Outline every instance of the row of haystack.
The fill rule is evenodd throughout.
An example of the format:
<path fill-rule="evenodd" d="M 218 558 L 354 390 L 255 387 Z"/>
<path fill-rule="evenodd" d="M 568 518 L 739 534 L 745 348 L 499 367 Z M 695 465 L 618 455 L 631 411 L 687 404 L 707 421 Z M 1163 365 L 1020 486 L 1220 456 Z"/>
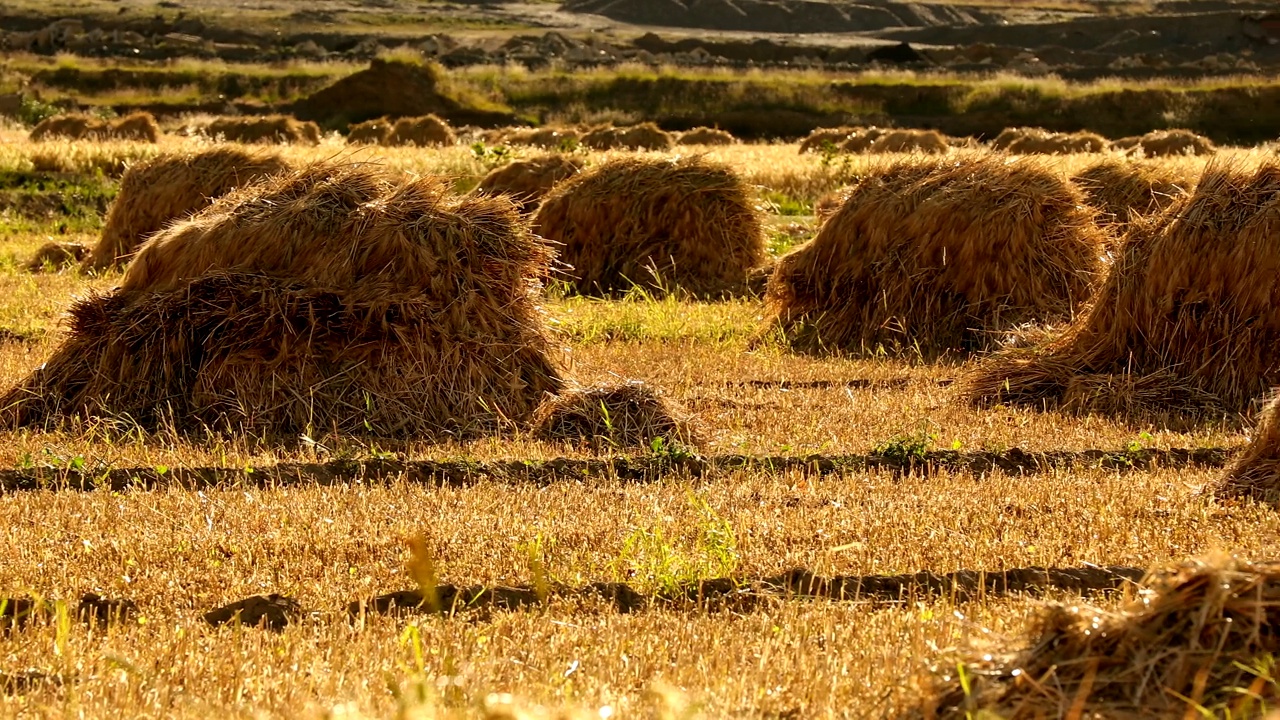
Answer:
<path fill-rule="evenodd" d="M 265 116 L 227 117 L 216 119 L 204 127 L 204 134 L 211 138 L 229 142 L 252 144 L 258 143 L 271 144 L 294 144 L 317 145 L 321 142 L 321 130 L 315 123 L 310 121 L 300 121 L 290 116 L 278 115 Z"/>
<path fill-rule="evenodd" d="M 352 144 L 374 144 L 386 146 L 402 146 L 429 147 L 448 146 L 456 144 L 457 138 L 455 131 L 445 120 L 433 114 L 424 116 L 401 118 L 393 122 L 385 118 L 372 120 L 349 126 L 348 142 Z"/>
<path fill-rule="evenodd" d="M 1211 140 L 1186 130 L 1155 131 L 1145 135 L 1111 141 L 1093 132 L 1058 133 L 1038 128 L 1007 128 L 991 141 L 991 148 L 1017 155 L 1095 153 L 1111 150 L 1139 153 L 1147 157 L 1194 155 L 1208 155 L 1217 151 Z M 835 128 L 818 128 L 800 141 L 800 153 L 826 152 L 863 153 L 912 152 L 938 153 L 967 144 L 932 130 L 899 130 L 870 127 L 848 126 Z"/>
<path fill-rule="evenodd" d="M 872 127 L 819 128 L 800 141 L 800 154 L 818 152 L 833 153 L 837 152 L 852 153 L 944 153 L 955 144 L 955 140 L 933 130 L 887 129 Z"/>
<path fill-rule="evenodd" d="M 75 140 L 108 141 L 112 140 L 154 143 L 159 141 L 161 130 L 155 118 L 150 113 L 138 112 L 115 119 L 104 119 L 78 114 L 52 116 L 43 120 L 34 127 L 30 134 L 31 141 L 54 140 L 58 139 Z"/>

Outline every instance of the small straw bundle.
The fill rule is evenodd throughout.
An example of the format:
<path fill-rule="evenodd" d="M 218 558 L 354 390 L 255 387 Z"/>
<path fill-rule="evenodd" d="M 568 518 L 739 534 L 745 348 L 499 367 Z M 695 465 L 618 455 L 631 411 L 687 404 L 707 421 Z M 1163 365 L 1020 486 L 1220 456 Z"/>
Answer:
<path fill-rule="evenodd" d="M 600 151 L 615 150 L 648 151 L 669 150 L 675 146 L 675 138 L 651 122 L 623 128 L 607 127 L 595 128 L 581 137 L 581 144 L 591 149 Z"/>
<path fill-rule="evenodd" d="M 991 148 L 995 150 L 1008 150 L 1013 143 L 1021 139 L 1028 137 L 1039 137 L 1051 134 L 1050 131 L 1036 127 L 1015 127 L 1002 130 L 990 143 Z"/>
<path fill-rule="evenodd" d="M 113 120 L 105 120 L 83 115 L 60 115 L 47 118 L 36 125 L 30 134 L 30 140 L 35 141 L 58 139 L 105 141 L 111 140 L 158 143 L 161 133 L 159 124 L 150 113 L 138 112 Z"/>
<path fill-rule="evenodd" d="M 1042 154 L 1051 155 L 1101 152 L 1107 149 L 1109 144 L 1107 139 L 1098 134 L 1086 132 L 1068 133 L 1056 133 L 1026 129 L 1020 136 L 1012 139 L 1002 148 L 1011 154 Z"/>
<path fill-rule="evenodd" d="M 1125 224 L 1137 217 L 1144 217 L 1161 212 L 1194 189 L 1196 178 L 1194 174 L 1185 172 L 1183 167 L 1166 162 L 1155 162 L 1124 158 L 1107 158 L 1089 166 L 1072 177 L 1072 181 L 1083 190 L 1089 204 L 1101 211 L 1100 221 L 1109 224 Z"/>
<path fill-rule="evenodd" d="M 844 143 L 850 138 L 852 134 L 861 129 L 854 127 L 840 127 L 838 128 L 819 128 L 814 130 L 800 142 L 799 153 L 821 152 L 828 149 L 833 150 L 839 150 Z"/>
<path fill-rule="evenodd" d="M 350 125 L 348 129 L 347 144 L 384 144 L 393 126 L 387 118 L 380 118 Z"/>
<path fill-rule="evenodd" d="M 731 169 L 699 157 L 672 158 L 621 158 L 603 164 L 560 183 L 545 199 L 534 221 L 535 232 L 560 245 L 560 259 L 572 267 L 573 287 L 584 295 L 611 295 L 638 286 L 657 292 L 677 291 L 709 299 L 745 292 L 751 269 L 762 264 L 765 258 L 764 235 L 750 189 Z"/>
<path fill-rule="evenodd" d="M 89 250 L 83 245 L 78 243 L 64 243 L 50 242 L 41 246 L 32 258 L 25 264 L 25 268 L 28 272 L 39 273 L 50 270 L 55 272 L 78 264 Z"/>
<path fill-rule="evenodd" d="M 371 166 L 320 164 L 224 195 L 203 212 L 156 235 L 141 249 L 117 290 L 79 302 L 73 307 L 69 338 L 40 369 L 0 399 L 0 425 L 39 426 L 69 416 L 121 417 L 148 428 L 170 423 L 181 429 L 224 428 L 278 437 L 327 432 L 401 436 L 472 435 L 524 424 L 544 397 L 561 389 L 536 299 L 550 259 L 549 248 L 529 232 L 506 200 L 453 196 L 444 182 L 431 177 L 409 182 Z"/>
<path fill-rule="evenodd" d="M 1247 498 L 1275 505 L 1280 504 L 1280 396 L 1269 401 L 1260 415 L 1258 428 L 1251 442 L 1235 461 L 1224 477 L 1209 489 L 1214 496 L 1220 498 Z"/>
<path fill-rule="evenodd" d="M 1013 720 L 1055 717 L 1108 718 L 1131 717 L 1199 717 L 1206 711 L 1217 717 L 1257 717 L 1280 697 L 1273 675 L 1263 665 L 1280 650 L 1280 563 L 1248 563 L 1230 557 L 1212 557 L 1149 573 L 1137 598 L 1119 613 L 1078 606 L 1049 605 L 1031 622 L 1028 647 L 1010 653 L 986 652 L 972 663 L 964 663 L 964 679 L 951 666 L 909 717 L 954 718 L 998 717 Z"/>
<path fill-rule="evenodd" d="M 717 128 L 703 127 L 698 127 L 681 133 L 677 141 L 678 145 L 717 146 L 733 145 L 738 142 L 736 138 L 728 132 Z"/>
<path fill-rule="evenodd" d="M 206 207 L 218 197 L 236 188 L 288 169 L 288 163 L 278 155 L 226 147 L 219 147 L 205 152 L 186 154 L 167 154 L 129 166 L 122 180 L 119 191 L 108 212 L 101 237 L 86 261 L 86 268 L 97 270 L 123 265 L 147 237 L 168 225 Z"/>
<path fill-rule="evenodd" d="M 872 153 L 946 153 L 949 147 L 949 142 L 945 135 L 933 130 L 891 130 L 879 135 L 866 150 Z"/>
<path fill-rule="evenodd" d="M 1249 412 L 1254 402 L 1280 381 L 1280 358 L 1274 351 L 1280 335 L 1280 231 L 1280 162 L 1267 161 L 1253 169 L 1237 161 L 1211 162 L 1191 196 L 1179 200 L 1165 214 L 1132 223 L 1105 282 L 1085 314 L 1048 341 L 995 354 L 961 382 L 968 397 L 977 404 L 1006 403 L 1122 415 L 1154 415 L 1170 420 Z"/>
<path fill-rule="evenodd" d="M 408 146 L 425 147 L 454 145 L 457 141 L 456 134 L 446 121 L 433 114 L 424 116 L 398 119 L 391 128 L 383 143 L 388 146 Z"/>
<path fill-rule="evenodd" d="M 1185 129 L 1171 129 L 1151 132 L 1141 136 L 1122 138 L 1112 143 L 1111 148 L 1119 150 L 1137 150 L 1147 157 L 1188 156 L 1204 156 L 1216 154 L 1217 149 L 1213 142 L 1207 138 Z"/>
<path fill-rule="evenodd" d="M 618 384 L 568 390 L 544 403 L 533 416 L 534 436 L 552 441 L 584 441 L 598 448 L 632 448 L 651 449 L 656 439 L 695 448 L 703 446 L 697 421 L 686 409 L 642 382 L 632 381 Z"/>
<path fill-rule="evenodd" d="M 560 182 L 576 174 L 582 169 L 583 163 L 575 158 L 559 154 L 547 154 L 538 157 L 517 161 L 491 171 L 480 182 L 475 191 L 493 195 L 508 195 L 524 214 L 534 210 L 543 197 Z"/>
<path fill-rule="evenodd" d="M 320 128 L 312 121 L 301 122 L 290 116 L 273 115 L 257 117 L 234 117 L 217 119 L 207 125 L 204 132 L 208 137 L 236 143 L 297 144 L 318 145 L 321 140 Z"/>
<path fill-rule="evenodd" d="M 794 348 L 805 351 L 912 354 L 930 357 L 991 347 L 1005 329 L 1024 323 L 1067 318 L 1088 296 L 1099 267 L 1103 234 L 1096 228 L 1079 192 L 1041 159 L 1025 158 L 1013 161 L 986 153 L 970 153 L 949 159 L 911 158 L 877 166 L 843 196 L 843 205 L 824 221 L 816 239 L 780 258 L 767 290 L 772 317 Z"/>
<path fill-rule="evenodd" d="M 855 128 L 838 148 L 843 152 L 854 153 L 862 153 L 870 151 L 876 141 L 889 132 L 875 127 L 869 128 Z"/>

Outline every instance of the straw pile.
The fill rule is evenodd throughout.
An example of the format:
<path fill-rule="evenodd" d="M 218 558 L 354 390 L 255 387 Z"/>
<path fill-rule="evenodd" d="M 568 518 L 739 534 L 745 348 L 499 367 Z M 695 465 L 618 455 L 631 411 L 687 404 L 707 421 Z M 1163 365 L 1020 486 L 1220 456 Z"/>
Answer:
<path fill-rule="evenodd" d="M 402 118 L 395 122 L 383 144 L 390 146 L 410 146 L 425 147 L 454 145 L 458 139 L 449 124 L 436 115 L 432 114 L 420 117 Z"/>
<path fill-rule="evenodd" d="M 503 134 L 501 141 L 511 145 L 527 146 L 553 150 L 571 150 L 579 143 L 579 135 L 577 131 L 571 128 L 527 128 L 513 130 Z"/>
<path fill-rule="evenodd" d="M 1194 188 L 1196 177 L 1182 172 L 1182 168 L 1167 162 L 1154 162 L 1123 158 L 1107 158 L 1091 165 L 1072 177 L 1072 181 L 1083 190 L 1089 204 L 1101 211 L 1100 222 L 1125 224 L 1135 217 L 1144 217 L 1163 211 Z"/>
<path fill-rule="evenodd" d="M 392 126 L 389 120 L 385 118 L 379 118 L 355 124 L 349 125 L 347 140 L 348 144 L 383 144 L 390 134 Z"/>
<path fill-rule="evenodd" d="M 812 152 L 822 152 L 827 149 L 838 150 L 851 135 L 861 128 L 849 127 L 840 127 L 838 128 L 819 128 L 814 130 L 801 141 L 799 150 L 801 154 Z"/>
<path fill-rule="evenodd" d="M 545 395 L 561 389 L 535 298 L 551 257 L 546 245 L 527 231 L 508 201 L 453 195 L 444 181 L 432 177 L 408 182 L 367 165 L 315 165 L 227 194 L 201 213 L 156 235 L 138 254 L 117 290 L 82 301 L 72 307 L 69 338 L 46 364 L 0 400 L 0 423 L 37 426 L 80 414 L 126 419 L 148 428 L 170 423 L 181 429 L 223 428 L 279 438 L 326 432 L 401 436 L 472 435 L 526 422 Z"/>
<path fill-rule="evenodd" d="M 1048 155 L 1101 152 L 1107 149 L 1109 142 L 1098 134 L 1086 132 L 1070 133 L 1054 133 L 1025 128 L 1020 136 L 1012 139 L 1002 148 L 1013 154 L 1044 154 Z"/>
<path fill-rule="evenodd" d="M 870 151 L 874 143 L 888 132 L 874 126 L 869 128 L 855 128 L 840 146 L 840 151 L 852 153 L 861 153 Z"/>
<path fill-rule="evenodd" d="M 107 214 L 101 238 L 92 250 L 85 264 L 87 268 L 97 270 L 123 265 L 147 237 L 171 223 L 205 208 L 217 198 L 234 189 L 287 169 L 287 162 L 277 155 L 225 147 L 192 154 L 167 154 L 129 166 L 122 180 L 119 191 Z"/>
<path fill-rule="evenodd" d="M 616 150 L 668 150 L 674 147 L 675 141 L 673 137 L 650 122 L 624 128 L 602 127 L 591 130 L 580 139 L 582 145 L 597 151 Z"/>
<path fill-rule="evenodd" d="M 1280 335 L 1280 231 L 1280 162 L 1270 160 L 1253 169 L 1237 161 L 1210 162 L 1193 194 L 1177 201 L 1165 214 L 1132 223 L 1106 280 L 1087 313 L 1049 341 L 994 355 L 965 380 L 969 397 L 976 403 L 1009 403 L 1039 407 L 1059 405 L 1073 410 L 1127 415 L 1152 413 L 1165 418 L 1248 412 L 1253 402 L 1280 381 L 1280 363 L 1274 351 Z"/>
<path fill-rule="evenodd" d="M 681 134 L 677 142 L 681 145 L 721 146 L 737 144 L 737 139 L 731 134 L 718 128 L 698 127 Z"/>
<path fill-rule="evenodd" d="M 554 441 L 585 441 L 598 448 L 652 448 L 656 439 L 691 447 L 703 447 L 697 420 L 683 407 L 640 381 L 631 381 L 618 384 L 568 390 L 544 403 L 534 415 L 533 424 L 535 436 Z"/>
<path fill-rule="evenodd" d="M 542 198 L 560 182 L 578 173 L 584 164 L 578 159 L 559 154 L 548 154 L 533 158 L 514 162 L 502 167 L 494 169 L 481 180 L 476 190 L 491 195 L 507 195 L 519 206 L 522 212 L 528 212 L 534 209 Z"/>
<path fill-rule="evenodd" d="M 1006 128 L 993 139 L 990 144 L 993 150 L 1007 150 L 1015 142 L 1023 138 L 1048 135 L 1050 132 L 1042 128 L 1034 127 L 1016 127 L 1012 128 Z"/>
<path fill-rule="evenodd" d="M 279 115 L 273 116 L 221 118 L 215 120 L 205 127 L 205 133 L 212 138 L 220 138 L 227 142 L 279 144 L 299 144 L 318 145 L 321 139 L 319 127 L 313 122 L 301 122 L 292 117 Z"/>
<path fill-rule="evenodd" d="M 639 286 L 658 292 L 677 291 L 709 299 L 743 292 L 750 270 L 765 259 L 764 236 L 749 187 L 727 167 L 697 157 L 649 159 L 627 158 L 614 160 L 579 174 L 558 185 L 544 201 L 534 221 L 535 232 L 561 245 L 561 260 L 571 266 L 572 284 L 580 294 L 611 294 Z"/>
<path fill-rule="evenodd" d="M 161 133 L 156 119 L 149 113 L 139 112 L 114 120 L 105 120 L 83 115 L 60 115 L 47 118 L 35 126 L 29 136 L 32 141 L 59 139 L 106 141 L 113 140 L 157 143 Z"/>
<path fill-rule="evenodd" d="M 1248 446 L 1235 461 L 1225 477 L 1209 490 L 1218 498 L 1247 498 L 1273 504 L 1280 504 L 1280 396 L 1268 402 L 1261 414 L 1257 432 Z"/>
<path fill-rule="evenodd" d="M 1058 175 L 1047 160 L 1026 158 L 1012 161 L 985 153 L 970 153 L 946 160 L 920 157 L 886 163 L 869 170 L 811 242 L 781 257 L 769 284 L 768 299 L 773 317 L 796 350 L 815 351 L 912 353 L 930 357 L 991 347 L 1003 329 L 1029 322 L 1065 318 L 1089 296 L 1103 238 L 1077 189 Z"/>
<path fill-rule="evenodd" d="M 910 152 L 931 153 L 945 153 L 949 147 L 948 139 L 939 132 L 931 130 L 895 130 L 886 132 L 875 139 L 868 148 L 869 153 L 906 153 Z"/>
<path fill-rule="evenodd" d="M 998 717 L 1011 719 L 1065 717 L 1092 718 L 1149 717 L 1200 717 L 1205 709 L 1214 717 L 1260 717 L 1280 696 L 1269 671 L 1256 671 L 1280 650 L 1280 563 L 1250 563 L 1224 556 L 1181 564 L 1149 574 L 1138 597 L 1120 612 L 1053 604 L 1040 611 L 1029 627 L 1029 644 L 1015 652 L 987 652 L 966 665 L 967 679 L 960 680 L 951 665 L 916 712 L 922 717 L 951 718 Z"/>
<path fill-rule="evenodd" d="M 28 272 L 39 273 L 47 270 L 56 272 L 76 264 L 86 255 L 87 249 L 84 245 L 77 243 L 64 243 L 50 242 L 40 247 L 31 260 L 26 263 L 25 268 Z"/>
<path fill-rule="evenodd" d="M 1147 157 L 1174 156 L 1198 156 L 1211 155 L 1216 152 L 1216 147 L 1211 140 L 1185 129 L 1175 129 L 1171 130 L 1154 131 L 1141 136 L 1122 138 L 1112 143 L 1112 148 L 1120 150 L 1139 150 Z"/>

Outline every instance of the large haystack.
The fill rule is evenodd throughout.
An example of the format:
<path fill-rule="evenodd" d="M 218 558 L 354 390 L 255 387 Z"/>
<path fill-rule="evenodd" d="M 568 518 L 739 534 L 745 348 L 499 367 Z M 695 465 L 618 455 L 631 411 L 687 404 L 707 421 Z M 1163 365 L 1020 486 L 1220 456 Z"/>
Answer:
<path fill-rule="evenodd" d="M 948 139 L 939 132 L 931 130 L 895 130 L 886 132 L 875 139 L 868 148 L 869 153 L 945 153 L 949 147 Z"/>
<path fill-rule="evenodd" d="M 392 123 L 384 117 L 355 124 L 349 126 L 347 140 L 348 144 L 383 144 L 391 133 Z"/>
<path fill-rule="evenodd" d="M 384 142 L 387 146 L 407 146 L 426 147 L 455 145 L 457 141 L 456 135 L 447 122 L 435 115 L 428 115 L 420 117 L 402 118 L 394 123 Z"/>
<path fill-rule="evenodd" d="M 1280 504 L 1280 396 L 1269 401 L 1261 414 L 1258 428 L 1251 442 L 1235 461 L 1223 479 L 1210 489 L 1213 495 L 1220 498 L 1248 498 L 1273 504 Z"/>
<path fill-rule="evenodd" d="M 1019 137 L 1013 139 L 1003 148 L 1012 154 L 1042 154 L 1051 155 L 1101 152 L 1107 149 L 1109 144 L 1105 137 L 1090 132 L 1067 133 L 1036 132 L 1028 129 Z"/>
<path fill-rule="evenodd" d="M 174 222 L 205 208 L 217 198 L 234 189 L 288 169 L 288 163 L 277 155 L 265 152 L 249 152 L 236 148 L 221 147 L 199 153 L 162 155 L 130 166 L 122 179 L 119 191 L 108 212 L 101 237 L 86 260 L 86 267 L 99 270 L 123 265 L 147 237 Z"/>
<path fill-rule="evenodd" d="M 1101 211 L 1100 222 L 1125 224 L 1135 217 L 1144 217 L 1163 211 L 1194 188 L 1196 180 L 1195 175 L 1184 172 L 1184 168 L 1167 162 L 1155 162 L 1124 158 L 1107 158 L 1089 166 L 1072 177 L 1072 181 L 1083 190 L 1090 205 Z"/>
<path fill-rule="evenodd" d="M 678 145 L 719 146 L 733 145 L 738 142 L 734 136 L 726 131 L 717 128 L 703 127 L 698 127 L 680 134 L 677 141 Z"/>
<path fill-rule="evenodd" d="M 1185 129 L 1174 129 L 1171 130 L 1154 131 L 1141 136 L 1123 138 L 1112 143 L 1112 148 L 1120 150 L 1137 150 L 1147 157 L 1184 156 L 1203 156 L 1215 154 L 1217 148 L 1211 140 Z"/>
<path fill-rule="evenodd" d="M 1202 717 L 1205 710 L 1232 710 L 1227 717 L 1260 717 L 1280 699 L 1280 691 L 1266 669 L 1280 649 L 1280 563 L 1250 563 L 1227 557 L 1215 557 L 1155 571 L 1141 582 L 1145 589 L 1120 612 L 1054 603 L 1042 609 L 1032 621 L 1025 646 L 1012 652 L 980 647 L 980 656 L 964 664 L 964 677 L 959 677 L 951 661 L 914 716 L 945 719 L 996 717 L 1012 720 L 1063 717 L 1091 718 Z"/>
<path fill-rule="evenodd" d="M 481 181 L 475 190 L 492 195 L 506 195 L 521 208 L 522 212 L 527 212 L 536 207 L 540 200 L 560 182 L 578 173 L 584 165 L 579 159 L 559 154 L 547 154 L 534 158 L 513 162 L 490 172 Z"/>
<path fill-rule="evenodd" d="M 1097 271 L 1103 238 L 1078 191 L 1044 161 L 1029 158 L 1012 161 L 985 153 L 971 153 L 950 159 L 916 158 L 881 164 L 850 189 L 840 208 L 823 223 L 816 239 L 780 258 L 767 292 L 773 316 L 793 346 L 806 351 L 913 353 L 931 357 L 956 351 L 967 352 L 992 346 L 1001 330 L 1027 322 L 1066 318 L 1088 297 Z"/>
<path fill-rule="evenodd" d="M 312 121 L 302 122 L 288 116 L 275 115 L 271 116 L 234 118 L 220 118 L 210 123 L 205 129 L 205 133 L 212 138 L 220 138 L 228 142 L 280 144 L 302 144 L 315 145 L 319 144 L 321 137 L 319 128 Z"/>
<path fill-rule="evenodd" d="M 623 128 L 607 127 L 595 128 L 581 137 L 581 144 L 594 150 L 604 151 L 609 150 L 630 150 L 635 151 L 670 150 L 676 144 L 673 136 L 662 130 L 652 123 L 644 123 L 637 125 Z"/>
<path fill-rule="evenodd" d="M 1233 160 L 1209 165 L 1192 195 L 1177 201 L 1165 214 L 1132 223 L 1106 281 L 1085 314 L 1055 337 L 1036 346 L 1007 351 L 990 358 L 966 380 L 968 394 L 975 402 L 1067 407 L 1074 410 L 1122 414 L 1157 414 L 1165 417 L 1248 412 L 1254 401 L 1280 382 L 1280 357 L 1275 351 L 1280 334 L 1280 232 L 1280 162 L 1268 161 L 1253 169 Z"/>
<path fill-rule="evenodd" d="M 453 196 L 445 182 L 434 178 L 406 181 L 368 165 L 316 165 L 228 194 L 198 215 L 155 236 L 138 254 L 116 291 L 80 302 L 73 307 L 69 338 L 40 369 L 0 400 L 0 417 L 6 425 L 39 426 L 66 416 L 90 415 L 126 419 L 150 428 L 170 421 L 181 428 L 223 428 L 285 438 L 325 432 L 407 436 L 470 435 L 526 422 L 545 395 L 562 389 L 535 301 L 551 250 L 527 230 L 507 200 Z"/>
<path fill-rule="evenodd" d="M 819 128 L 814 130 L 807 136 L 801 140 L 799 151 L 802 154 L 813 152 L 834 151 L 839 150 L 852 134 L 861 128 L 849 127 L 840 127 L 838 128 Z"/>
<path fill-rule="evenodd" d="M 618 293 L 637 285 L 655 290 L 669 289 L 707 298 L 743 292 L 751 269 L 763 263 L 765 255 L 763 233 L 751 190 L 731 169 L 699 157 L 649 159 L 629 158 L 611 161 L 564 181 L 545 199 L 534 221 L 536 233 L 562 245 L 559 258 L 569 265 L 574 287 L 581 293 L 591 295 Z"/>
<path fill-rule="evenodd" d="M 615 449 L 652 449 L 658 445 L 699 447 L 703 445 L 699 424 L 692 414 L 682 406 L 641 382 L 633 381 L 618 384 L 586 388 L 575 388 L 547 401 L 535 413 L 533 421 L 534 435 L 546 440 L 579 442 L 584 441 L 598 448 Z"/>

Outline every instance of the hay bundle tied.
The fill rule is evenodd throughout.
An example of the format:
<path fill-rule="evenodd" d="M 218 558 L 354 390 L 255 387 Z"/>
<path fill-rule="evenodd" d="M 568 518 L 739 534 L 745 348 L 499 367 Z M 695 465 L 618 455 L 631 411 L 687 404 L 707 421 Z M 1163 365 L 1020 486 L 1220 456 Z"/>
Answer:
<path fill-rule="evenodd" d="M 996 354 L 977 368 L 964 382 L 969 398 L 978 404 L 1005 403 L 1124 415 L 1148 415 L 1184 419 L 1249 412 L 1254 402 L 1280 381 L 1280 285 L 1274 281 L 1280 272 L 1280 163 L 1268 160 L 1255 168 L 1235 160 L 1210 163 L 1192 195 L 1178 200 L 1163 214 L 1132 222 L 1102 286 L 1085 314 L 1046 341 Z"/>
<path fill-rule="evenodd" d="M 560 260 L 569 266 L 572 285 L 582 295 L 609 295 L 640 286 L 656 292 L 675 291 L 707 299 L 744 292 L 751 269 L 763 263 L 765 255 L 763 231 L 750 189 L 730 168 L 698 157 L 674 158 L 626 158 L 610 161 L 564 181 L 547 196 L 534 219 L 535 232 L 560 245 Z"/>
<path fill-rule="evenodd" d="M 842 152 L 857 153 L 862 153 L 870 151 L 875 142 L 888 132 L 874 127 L 869 128 L 855 128 L 839 147 Z"/>
<path fill-rule="evenodd" d="M 154 116 L 145 112 L 137 112 L 111 122 L 108 125 L 107 135 L 110 139 L 128 141 L 154 143 L 159 141 L 161 133 L 160 127 Z"/>
<path fill-rule="evenodd" d="M 731 134 L 718 128 L 698 127 L 681 134 L 677 142 L 681 145 L 722 146 L 737 144 L 737 139 Z"/>
<path fill-rule="evenodd" d="M 1108 146 L 1108 141 L 1100 135 L 1086 132 L 1072 133 L 1045 133 L 1027 132 L 1008 143 L 1004 149 L 1013 154 L 1044 154 L 1049 155 L 1103 152 Z"/>
<path fill-rule="evenodd" d="M 598 448 L 619 449 L 629 448 L 651 449 L 658 443 L 677 444 L 696 448 L 704 445 L 698 422 L 685 408 L 638 380 L 609 385 L 570 389 L 544 403 L 536 412 L 533 421 L 534 435 L 542 439 L 556 441 L 586 442 Z"/>
<path fill-rule="evenodd" d="M 265 152 L 252 152 L 234 148 L 221 147 L 199 153 L 162 155 L 130 166 L 122 178 L 119 191 L 108 211 L 101 237 L 86 260 L 86 267 L 99 270 L 123 265 L 147 237 L 174 222 L 205 208 L 217 198 L 234 189 L 288 169 L 288 163 L 278 155 Z"/>
<path fill-rule="evenodd" d="M 318 145 L 321 139 L 319 127 L 313 122 L 301 122 L 290 116 L 274 115 L 270 116 L 239 118 L 218 118 L 205 127 L 205 133 L 212 138 L 220 138 L 228 142 L 279 144 L 299 144 Z"/>
<path fill-rule="evenodd" d="M 840 127 L 836 128 L 817 128 L 800 141 L 799 153 L 803 154 L 812 152 L 837 151 L 853 133 L 862 128 L 850 127 Z"/>
<path fill-rule="evenodd" d="M 1147 157 L 1188 156 L 1202 156 L 1213 155 L 1218 150 L 1213 142 L 1207 138 L 1185 129 L 1154 131 L 1141 136 L 1120 139 L 1112 144 L 1113 149 L 1126 150 L 1139 150 Z"/>
<path fill-rule="evenodd" d="M 531 211 L 546 194 L 560 182 L 576 174 L 582 169 L 583 163 L 578 159 L 559 154 L 549 154 L 513 163 L 490 171 L 481 181 L 475 190 L 491 195 L 507 195 L 525 212 Z"/>
<path fill-rule="evenodd" d="M 1014 127 L 1002 130 L 990 143 L 992 149 L 999 150 L 1007 150 L 1015 142 L 1023 138 L 1030 137 L 1043 137 L 1052 133 L 1042 128 L 1034 127 Z"/>
<path fill-rule="evenodd" d="M 1267 666 L 1280 648 L 1280 564 L 1250 563 L 1227 557 L 1212 557 L 1155 571 L 1144 579 L 1137 597 L 1119 612 L 1054 603 L 1039 612 L 1030 625 L 1025 647 L 1011 651 L 983 648 L 981 656 L 965 664 L 967 678 L 958 678 L 954 664 L 948 664 L 913 715 L 946 719 L 997 717 L 1012 720 L 1059 717 L 1104 718 L 1168 717 L 1200 717 L 1209 709 L 1214 717 L 1261 717 L 1280 697 Z"/>
<path fill-rule="evenodd" d="M 29 139 L 33 141 L 41 141 L 55 139 L 83 139 L 90 138 L 102 124 L 98 119 L 82 115 L 74 114 L 72 115 L 58 115 L 49 117 L 39 122 L 31 131 Z"/>
<path fill-rule="evenodd" d="M 1042 159 L 1009 160 L 984 153 L 969 153 L 952 159 L 912 158 L 875 166 L 844 195 L 843 203 L 823 224 L 814 240 L 781 257 L 769 284 L 768 298 L 773 318 L 793 347 L 806 351 L 917 353 L 928 357 L 993 347 L 1002 330 L 1025 323 L 1067 318 L 1088 296 L 1098 269 L 1103 238 L 1077 190 Z"/>
<path fill-rule="evenodd" d="M 380 118 L 355 124 L 349 125 L 347 140 L 348 144 L 384 144 L 391 131 L 392 125 L 388 119 Z"/>
<path fill-rule="evenodd" d="M 950 145 L 948 139 L 939 132 L 931 130 L 896 130 L 887 132 L 875 139 L 868 148 L 869 153 L 945 153 Z"/>
<path fill-rule="evenodd" d="M 45 365 L 0 399 L 0 416 L 7 425 L 41 425 L 69 415 L 127 418 L 148 428 L 170 422 L 181 428 L 222 428 L 284 438 L 327 432 L 405 436 L 470 435 L 525 423 L 546 394 L 560 391 L 559 373 L 550 361 L 543 321 L 535 303 L 551 254 L 543 242 L 529 233 L 506 200 L 453 196 L 444 182 L 433 177 L 408 182 L 367 165 L 317 165 L 224 195 L 203 212 L 154 236 L 135 258 L 118 289 L 77 303 L 71 311 L 70 336 Z"/>
<path fill-rule="evenodd" d="M 387 136 L 384 144 L 390 146 L 412 146 L 421 147 L 444 146 L 456 144 L 457 140 L 454 131 L 447 122 L 433 114 L 420 117 L 402 118 L 396 121 Z"/>
<path fill-rule="evenodd" d="M 1246 498 L 1269 503 L 1273 505 L 1280 504 L 1280 397 L 1273 397 L 1261 412 L 1259 425 L 1249 444 L 1235 460 L 1225 476 L 1208 490 L 1217 498 Z"/>
<path fill-rule="evenodd" d="M 1124 158 L 1108 158 L 1089 166 L 1072 177 L 1072 181 L 1083 190 L 1089 204 L 1101 211 L 1100 221 L 1107 223 L 1128 223 L 1133 217 L 1144 217 L 1163 211 L 1194 188 L 1197 175 L 1169 162 L 1154 162 Z"/>
<path fill-rule="evenodd" d="M 673 136 L 657 127 L 653 122 L 623 128 L 607 127 L 597 128 L 585 134 L 581 139 L 581 144 L 589 148 L 600 151 L 613 150 L 650 151 L 671 149 L 676 144 Z"/>

